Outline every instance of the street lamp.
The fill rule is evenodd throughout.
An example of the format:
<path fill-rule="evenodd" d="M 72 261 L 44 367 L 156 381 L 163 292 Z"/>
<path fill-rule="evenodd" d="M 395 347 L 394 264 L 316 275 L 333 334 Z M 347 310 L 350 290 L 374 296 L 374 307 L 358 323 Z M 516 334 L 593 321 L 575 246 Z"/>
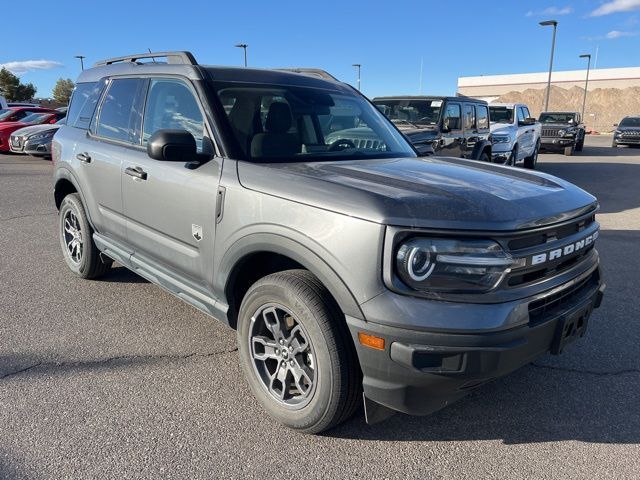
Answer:
<path fill-rule="evenodd" d="M 242 48 L 244 51 L 244 66 L 247 67 L 247 49 L 248 45 L 244 43 L 239 43 L 241 44 L 236 44 L 235 47 L 240 48 Z"/>
<path fill-rule="evenodd" d="M 584 122 L 584 117 L 586 102 L 588 85 L 590 66 L 591 55 L 589 54 L 583 54 L 578 56 L 581 58 L 587 58 L 588 60 L 588 65 L 586 74 L 585 89 L 583 101 L 582 112 L 582 113 L 581 117 Z"/>
<path fill-rule="evenodd" d="M 76 58 L 80 60 L 82 72 L 84 69 L 83 59 L 87 57 L 81 55 L 77 55 L 73 58 Z"/>
<path fill-rule="evenodd" d="M 551 82 L 551 78 L 553 65 L 553 61 L 555 45 L 556 33 L 558 22 L 554 20 L 549 20 L 547 21 L 539 22 L 539 26 L 553 26 L 553 30 L 552 45 L 551 50 L 549 72 L 548 77 L 547 88 L 545 98 L 544 111 L 548 111 L 549 98 L 550 94 Z"/>
<path fill-rule="evenodd" d="M 361 79 L 361 64 L 352 64 L 352 66 L 357 68 L 357 87 L 358 91 L 360 91 Z"/>

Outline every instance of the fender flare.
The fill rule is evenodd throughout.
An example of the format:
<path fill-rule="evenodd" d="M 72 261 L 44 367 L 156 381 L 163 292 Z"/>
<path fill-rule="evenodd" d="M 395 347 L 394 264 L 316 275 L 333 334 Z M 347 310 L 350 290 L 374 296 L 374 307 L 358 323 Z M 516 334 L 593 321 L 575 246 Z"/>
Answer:
<path fill-rule="evenodd" d="M 481 141 L 476 143 L 472 157 L 473 159 L 478 160 L 479 160 L 481 154 L 484 149 L 488 148 L 489 150 L 489 160 L 491 160 L 491 147 L 492 147 L 491 143 L 487 140 L 483 140 Z"/>
<path fill-rule="evenodd" d="M 214 275 L 214 290 L 217 298 L 223 298 L 228 302 L 226 294 L 229 283 L 234 281 L 234 271 L 243 259 L 252 254 L 268 252 L 283 255 L 297 262 L 316 276 L 332 295 L 345 315 L 352 316 L 364 320 L 364 316 L 356 298 L 335 269 L 330 266 L 326 261 L 307 246 L 286 236 L 275 233 L 253 233 L 239 239 L 227 249 Z"/>
<path fill-rule="evenodd" d="M 74 187 L 76 191 L 80 196 L 87 218 L 92 229 L 96 231 L 83 193 L 79 186 L 79 183 L 72 171 L 64 167 L 60 167 L 55 170 L 54 175 L 54 186 L 53 190 L 54 198 L 54 204 L 55 202 L 55 195 L 56 187 L 61 180 L 65 180 L 70 182 Z"/>

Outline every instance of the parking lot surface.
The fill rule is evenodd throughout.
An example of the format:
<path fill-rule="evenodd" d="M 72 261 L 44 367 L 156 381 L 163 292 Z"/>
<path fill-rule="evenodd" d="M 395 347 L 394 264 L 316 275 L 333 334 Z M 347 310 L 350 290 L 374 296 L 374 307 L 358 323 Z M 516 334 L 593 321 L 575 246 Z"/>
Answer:
<path fill-rule="evenodd" d="M 602 307 L 592 315 L 587 336 L 558 357 L 546 356 L 506 377 L 481 388 L 454 405 L 428 417 L 411 417 L 399 414 L 376 426 L 366 426 L 362 413 L 323 436 L 308 436 L 290 431 L 266 417 L 246 386 L 235 349 L 234 332 L 120 266 L 98 282 L 76 279 L 64 264 L 56 233 L 57 218 L 52 199 L 51 162 L 22 156 L 0 155 L 0 479 L 121 478 L 486 478 L 637 478 L 640 467 L 640 303 L 640 149 L 610 148 L 611 137 L 588 137 L 584 151 L 572 157 L 552 154 L 540 155 L 539 170 L 565 178 L 597 195 L 601 203 L 599 248 L 608 287 Z"/>

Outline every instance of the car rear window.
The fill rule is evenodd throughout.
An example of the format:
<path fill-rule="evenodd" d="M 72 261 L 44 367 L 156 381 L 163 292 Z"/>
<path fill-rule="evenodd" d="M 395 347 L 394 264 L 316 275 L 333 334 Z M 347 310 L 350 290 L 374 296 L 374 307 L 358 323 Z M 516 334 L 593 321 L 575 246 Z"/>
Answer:
<path fill-rule="evenodd" d="M 88 82 L 86 83 L 78 83 L 75 88 L 72 96 L 67 115 L 67 125 L 76 127 L 77 128 L 88 129 L 90 125 L 95 109 L 105 82 Z"/>

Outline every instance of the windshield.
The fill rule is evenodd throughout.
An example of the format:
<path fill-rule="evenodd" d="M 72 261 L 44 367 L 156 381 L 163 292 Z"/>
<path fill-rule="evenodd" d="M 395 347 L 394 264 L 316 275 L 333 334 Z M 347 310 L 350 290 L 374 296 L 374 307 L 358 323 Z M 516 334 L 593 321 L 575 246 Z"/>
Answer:
<path fill-rule="evenodd" d="M 407 141 L 383 116 L 377 109 L 361 96 L 340 90 L 312 88 L 289 85 L 260 85 L 231 82 L 227 83 L 215 82 L 215 87 L 232 131 L 245 159 L 259 162 L 343 160 L 401 157 L 413 157 L 416 153 Z"/>
<path fill-rule="evenodd" d="M 438 99 L 402 100 L 397 100 L 381 99 L 373 102 L 377 108 L 395 123 L 400 124 L 405 123 L 411 125 L 417 125 L 421 126 L 428 125 L 436 125 L 438 122 L 443 101 Z"/>
<path fill-rule="evenodd" d="M 500 106 L 489 106 L 490 115 L 490 119 L 492 123 L 501 123 L 512 124 L 514 120 L 514 108 L 510 107 Z"/>
<path fill-rule="evenodd" d="M 621 127 L 640 127 L 640 117 L 627 117 L 622 120 L 619 125 Z"/>
<path fill-rule="evenodd" d="M 0 109 L 0 120 L 3 120 L 11 116 L 15 111 L 11 109 Z"/>
<path fill-rule="evenodd" d="M 31 114 L 26 116 L 19 121 L 23 123 L 36 124 L 43 123 L 50 118 L 50 114 L 42 113 L 33 113 Z"/>
<path fill-rule="evenodd" d="M 539 119 L 540 123 L 548 123 L 546 124 L 552 123 L 567 124 L 576 122 L 575 121 L 573 113 L 542 113 Z"/>

